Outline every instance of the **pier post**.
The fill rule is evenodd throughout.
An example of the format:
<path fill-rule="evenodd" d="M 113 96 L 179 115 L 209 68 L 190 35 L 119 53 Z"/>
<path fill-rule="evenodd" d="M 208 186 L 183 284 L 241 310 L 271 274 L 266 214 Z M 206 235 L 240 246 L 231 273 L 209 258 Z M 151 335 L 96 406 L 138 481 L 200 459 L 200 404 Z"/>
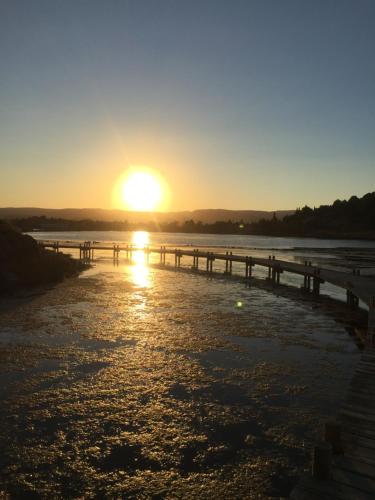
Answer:
<path fill-rule="evenodd" d="M 268 279 L 271 280 L 272 268 L 271 263 L 268 267 Z M 272 258 L 270 254 L 269 256 L 269 260 L 270 262 Z"/>
<path fill-rule="evenodd" d="M 212 252 L 207 252 L 206 263 L 206 272 L 208 273 L 212 273 L 213 271 L 213 263 L 214 259 L 213 254 Z"/>
<path fill-rule="evenodd" d="M 312 464 L 312 474 L 314 478 L 322 480 L 326 480 L 330 479 L 331 475 L 332 459 L 332 448 L 331 443 L 323 442 L 318 445 L 314 447 L 313 451 Z"/>
<path fill-rule="evenodd" d="M 320 274 L 320 269 L 316 269 L 314 270 L 313 285 L 313 293 L 315 296 L 319 296 L 320 294 L 320 288 L 321 280 L 319 276 Z"/>
<path fill-rule="evenodd" d="M 271 277 L 272 285 L 274 286 L 276 282 L 276 269 L 274 265 L 272 268 L 272 272 Z"/>
<path fill-rule="evenodd" d="M 250 286 L 250 280 L 252 273 L 252 257 L 246 256 L 245 263 L 245 276 L 246 286 Z"/>
<path fill-rule="evenodd" d="M 306 292 L 310 292 L 311 288 L 311 276 L 309 270 L 306 270 L 305 268 L 304 274 L 304 281 L 302 289 Z M 312 264 L 307 261 L 304 261 L 304 265 L 306 269 L 308 267 Z"/>
<path fill-rule="evenodd" d="M 271 281 L 273 286 L 275 285 L 278 280 L 278 275 L 277 277 L 278 271 L 277 266 L 275 262 L 275 256 L 270 257 L 270 258 L 272 261 L 272 265 L 270 265 L 269 270 L 269 278 Z"/>
<path fill-rule="evenodd" d="M 320 294 L 320 282 L 319 278 L 318 278 L 314 276 L 313 281 L 313 293 L 315 296 L 319 296 Z"/>
<path fill-rule="evenodd" d="M 228 257 L 229 253 L 230 252 L 226 251 L 225 269 L 225 274 L 228 274 L 229 270 L 229 262 Z"/>
<path fill-rule="evenodd" d="M 174 254 L 175 267 L 177 267 L 177 249 L 175 249 Z"/>
<path fill-rule="evenodd" d="M 368 323 L 367 342 L 367 346 L 370 348 L 375 348 L 375 296 L 372 296 L 370 300 L 368 316 Z"/>
<path fill-rule="evenodd" d="M 232 256 L 233 252 L 231 250 L 230 254 L 229 269 L 229 274 L 232 275 L 232 264 L 233 264 L 232 260 Z"/>
<path fill-rule="evenodd" d="M 198 270 L 199 266 L 199 263 L 198 258 L 199 260 L 198 254 L 199 250 L 198 249 L 194 249 L 193 252 L 194 252 L 193 259 L 193 269 Z"/>
<path fill-rule="evenodd" d="M 325 442 L 330 443 L 332 447 L 332 452 L 336 455 L 344 453 L 341 437 L 341 424 L 334 419 L 331 419 L 325 423 L 324 430 L 324 438 Z"/>
<path fill-rule="evenodd" d="M 347 305 L 353 309 L 356 309 L 359 305 L 359 301 L 358 297 L 351 292 L 348 288 L 346 293 L 347 295 Z"/>
<path fill-rule="evenodd" d="M 307 279 L 307 286 L 309 293 L 311 289 L 311 276 L 312 275 L 308 274 Z M 312 264 L 311 261 L 310 261 L 307 263 L 309 268 L 310 266 L 311 268 Z"/>
<path fill-rule="evenodd" d="M 164 263 L 163 262 L 163 248 L 161 245 L 160 250 L 160 264 Z"/>
<path fill-rule="evenodd" d="M 304 291 L 309 292 L 310 292 L 311 286 L 311 277 L 310 275 L 306 273 L 304 276 L 304 285 L 303 287 Z"/>
<path fill-rule="evenodd" d="M 119 246 L 120 245 L 113 244 L 113 258 L 115 262 L 118 262 L 120 249 Z"/>

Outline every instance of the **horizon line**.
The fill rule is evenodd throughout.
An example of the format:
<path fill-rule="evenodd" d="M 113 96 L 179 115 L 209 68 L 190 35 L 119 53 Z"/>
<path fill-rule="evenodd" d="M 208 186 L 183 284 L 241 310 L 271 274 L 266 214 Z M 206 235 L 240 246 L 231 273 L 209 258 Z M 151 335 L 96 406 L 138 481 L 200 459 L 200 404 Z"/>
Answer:
<path fill-rule="evenodd" d="M 271 209 L 249 208 L 244 209 L 228 208 L 207 208 L 185 209 L 179 209 L 162 211 L 154 210 L 153 211 L 147 210 L 144 211 L 140 210 L 133 210 L 118 208 L 85 207 L 58 207 L 60 208 L 52 207 L 30 206 L 0 206 L 0 210 L 5 209 L 23 209 L 52 210 L 94 210 L 113 211 L 117 211 L 131 213 L 147 213 L 154 214 L 161 213 L 159 214 L 172 213 L 185 212 L 208 211 L 229 211 L 242 212 L 247 211 L 270 212 L 291 211 L 295 211 L 297 208 L 279 209 Z"/>

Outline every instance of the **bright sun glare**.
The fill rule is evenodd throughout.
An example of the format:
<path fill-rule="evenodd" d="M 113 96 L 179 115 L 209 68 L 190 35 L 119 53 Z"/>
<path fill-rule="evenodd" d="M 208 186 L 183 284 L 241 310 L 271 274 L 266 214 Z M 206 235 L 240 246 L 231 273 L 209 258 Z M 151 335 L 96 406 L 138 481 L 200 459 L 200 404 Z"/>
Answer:
<path fill-rule="evenodd" d="M 161 183 L 155 175 L 146 171 L 133 171 L 124 179 L 121 190 L 122 198 L 123 202 L 128 209 L 138 211 L 151 211 L 157 209 L 160 205 L 163 199 L 163 189 Z"/>
<path fill-rule="evenodd" d="M 149 233 L 146 231 L 134 231 L 132 235 L 132 245 L 139 248 L 144 248 L 145 246 L 149 244 Z"/>

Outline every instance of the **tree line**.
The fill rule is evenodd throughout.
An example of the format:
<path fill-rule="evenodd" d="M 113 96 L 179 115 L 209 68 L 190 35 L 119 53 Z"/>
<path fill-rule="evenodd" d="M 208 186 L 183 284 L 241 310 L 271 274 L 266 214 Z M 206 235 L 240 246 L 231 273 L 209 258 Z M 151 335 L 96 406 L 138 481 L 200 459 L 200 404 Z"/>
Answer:
<path fill-rule="evenodd" d="M 58 218 L 50 218 L 43 216 L 37 216 L 26 218 L 13 219 L 12 223 L 24 232 L 30 232 L 35 230 L 46 231 L 130 231 L 139 230 L 172 232 L 219 234 L 234 234 L 284 236 L 342 238 L 356 238 L 375 239 L 375 192 L 364 195 L 361 199 L 353 195 L 349 200 L 337 200 L 331 205 L 323 205 L 312 208 L 305 206 L 296 210 L 294 214 L 278 219 L 275 213 L 271 219 L 262 219 L 256 222 L 249 223 L 242 221 L 219 221 L 212 223 L 204 223 L 200 221 L 188 220 L 181 222 L 176 221 L 160 223 L 153 221 L 146 223 L 133 223 L 126 221 L 107 221 L 86 219 L 82 220 L 69 220 Z"/>

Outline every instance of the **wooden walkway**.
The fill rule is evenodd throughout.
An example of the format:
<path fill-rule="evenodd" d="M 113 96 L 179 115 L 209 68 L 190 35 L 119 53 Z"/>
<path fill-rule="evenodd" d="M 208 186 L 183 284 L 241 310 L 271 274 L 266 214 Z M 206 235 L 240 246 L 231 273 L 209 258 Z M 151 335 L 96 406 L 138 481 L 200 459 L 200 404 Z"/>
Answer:
<path fill-rule="evenodd" d="M 362 358 L 351 382 L 346 401 L 339 414 L 337 421 L 339 432 L 339 445 L 337 450 L 337 438 L 333 445 L 333 451 L 338 453 L 333 454 L 330 473 L 328 479 L 319 479 L 311 475 L 302 478 L 290 496 L 291 500 L 311 500 L 315 499 L 328 500 L 375 500 L 375 349 L 366 349 L 363 353 Z"/>
<path fill-rule="evenodd" d="M 266 258 L 238 255 L 228 251 L 224 253 L 209 252 L 197 249 L 191 249 L 171 248 L 163 246 L 158 248 L 144 247 L 140 248 L 130 245 L 105 245 L 97 243 L 86 242 L 82 244 L 54 242 L 39 242 L 42 247 L 52 249 L 57 252 L 61 250 L 79 250 L 80 260 L 91 261 L 94 256 L 94 251 L 109 251 L 113 253 L 113 258 L 118 260 L 120 252 L 124 253 L 127 259 L 131 259 L 133 252 L 143 251 L 148 261 L 151 254 L 158 254 L 160 258 L 160 265 L 166 265 L 166 255 L 174 257 L 174 267 L 181 267 L 181 259 L 187 257 L 192 259 L 192 269 L 200 270 L 200 262 L 203 263 L 203 269 L 208 273 L 213 273 L 213 262 L 222 261 L 225 265 L 225 274 L 231 275 L 233 270 L 233 263 L 243 264 L 244 278 L 251 280 L 253 266 L 260 266 L 268 269 L 268 278 L 274 286 L 280 284 L 281 275 L 285 272 L 292 273 L 303 277 L 302 289 L 319 296 L 321 284 L 326 282 L 346 290 L 347 300 L 348 305 L 353 308 L 358 307 L 359 299 L 369 307 L 368 320 L 368 335 L 371 343 L 375 342 L 375 278 L 360 276 L 359 271 L 353 270 L 352 274 L 344 272 L 326 269 L 312 265 L 307 261 L 303 264 L 280 260 L 270 256 Z"/>

